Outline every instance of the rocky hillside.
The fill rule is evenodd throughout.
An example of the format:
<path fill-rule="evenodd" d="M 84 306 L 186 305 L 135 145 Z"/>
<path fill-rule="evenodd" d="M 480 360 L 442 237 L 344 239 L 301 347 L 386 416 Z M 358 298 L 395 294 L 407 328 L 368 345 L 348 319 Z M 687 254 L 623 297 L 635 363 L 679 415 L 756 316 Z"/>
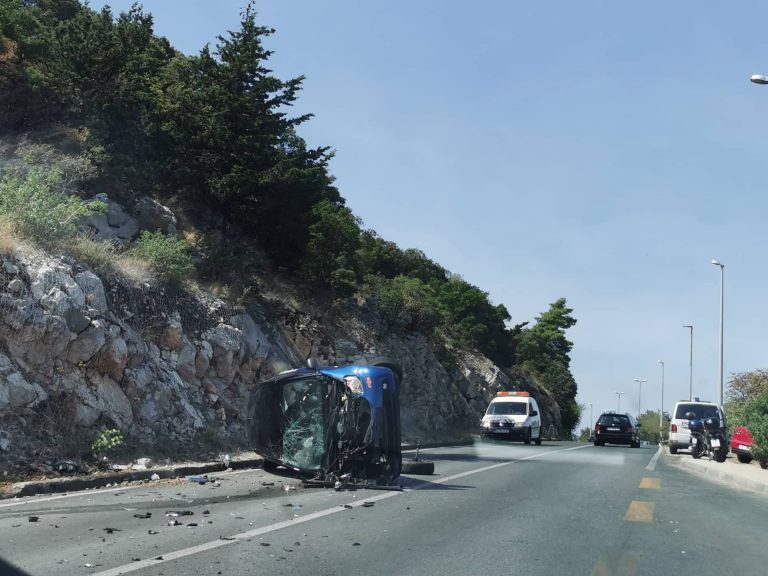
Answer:
<path fill-rule="evenodd" d="M 512 387 L 533 390 L 544 410 L 545 425 L 560 426 L 558 406 L 523 377 L 513 378 L 480 355 L 463 353 L 448 366 L 440 362 L 426 338 L 419 333 L 384 335 L 371 305 L 350 300 L 330 313 L 271 299 L 269 315 L 258 305 L 239 310 L 204 293 L 139 283 L 117 275 L 99 276 L 70 258 L 53 256 L 21 242 L 6 250 L 0 261 L 0 448 L 9 464 L 18 455 L 41 449 L 51 457 L 70 456 L 106 428 L 120 428 L 133 446 L 207 446 L 213 437 L 222 446 L 243 446 L 246 441 L 246 408 L 249 386 L 287 368 L 301 365 L 312 355 L 321 364 L 343 364 L 376 355 L 388 355 L 401 361 L 405 373 L 401 399 L 404 439 L 425 441 L 465 437 L 475 427 L 494 390 Z M 167 228 L 176 224 L 170 210 L 149 201 L 139 202 L 131 215 L 104 197 L 110 209 L 85 223 L 101 238 L 128 242 L 141 228 Z"/>

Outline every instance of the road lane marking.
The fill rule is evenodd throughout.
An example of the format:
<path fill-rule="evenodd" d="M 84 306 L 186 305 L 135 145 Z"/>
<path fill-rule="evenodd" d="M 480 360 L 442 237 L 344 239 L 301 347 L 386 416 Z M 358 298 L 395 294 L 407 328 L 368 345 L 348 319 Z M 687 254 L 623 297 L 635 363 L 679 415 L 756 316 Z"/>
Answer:
<path fill-rule="evenodd" d="M 651 459 L 649 463 L 646 467 L 645 469 L 649 471 L 654 471 L 658 460 L 661 455 L 663 447 L 660 444 L 659 447 L 657 451 Z"/>
<path fill-rule="evenodd" d="M 635 522 L 643 522 L 648 523 L 653 521 L 653 514 L 655 506 L 655 502 L 641 501 L 632 501 L 624 517 L 624 521 Z"/>
<path fill-rule="evenodd" d="M 592 571 L 591 576 L 635 576 L 640 557 L 639 553 L 627 551 L 622 553 L 620 556 L 616 553 L 604 555 L 596 564 Z"/>
<path fill-rule="evenodd" d="M 224 539 L 219 539 L 171 552 L 165 553 L 155 556 L 163 560 L 147 559 L 116 567 L 93 574 L 95 576 L 117 576 L 210 550 L 229 545 L 258 536 L 308 522 L 318 518 L 346 511 L 348 507 L 355 508 L 363 505 L 367 502 L 375 502 L 425 488 L 434 484 L 443 484 L 454 480 L 516 463 L 559 453 L 591 447 L 590 445 L 569 448 L 538 453 L 522 458 L 507 461 L 459 473 L 432 481 L 422 480 L 415 485 L 402 491 L 386 492 L 357 500 L 305 515 L 289 520 L 238 533 Z"/>
<path fill-rule="evenodd" d="M 644 489 L 660 489 L 660 479 L 652 477 L 643 477 L 640 483 L 639 488 Z"/>

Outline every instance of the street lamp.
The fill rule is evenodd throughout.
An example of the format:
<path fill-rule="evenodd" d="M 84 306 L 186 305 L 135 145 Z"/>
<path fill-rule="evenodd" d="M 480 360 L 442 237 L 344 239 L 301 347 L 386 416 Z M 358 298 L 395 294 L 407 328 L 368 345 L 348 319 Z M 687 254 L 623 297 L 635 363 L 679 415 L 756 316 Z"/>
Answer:
<path fill-rule="evenodd" d="M 723 264 L 717 260 L 712 260 L 711 264 L 718 266 L 720 269 L 720 324 L 719 347 L 719 405 L 723 406 L 723 346 L 724 324 L 724 264 Z"/>
<path fill-rule="evenodd" d="M 621 400 L 621 396 L 625 394 L 625 392 L 615 392 L 618 398 L 618 408 L 617 412 L 620 413 L 621 411 L 620 406 Z"/>
<path fill-rule="evenodd" d="M 593 407 L 592 403 L 589 404 L 590 410 L 590 428 L 594 427 L 593 426 L 593 420 L 592 407 Z"/>
<path fill-rule="evenodd" d="M 756 84 L 764 85 L 768 84 L 768 76 L 756 74 L 750 77 L 750 81 Z"/>
<path fill-rule="evenodd" d="M 642 384 L 647 382 L 647 380 L 645 379 L 640 379 L 636 378 L 633 380 L 639 384 L 638 405 L 638 418 L 641 414 L 641 400 Z"/>
<path fill-rule="evenodd" d="M 689 401 L 692 401 L 692 364 L 693 342 L 693 325 L 685 325 L 682 327 L 690 329 L 690 334 L 689 357 Z"/>
<path fill-rule="evenodd" d="M 656 361 L 661 365 L 661 397 L 660 420 L 660 435 L 659 444 L 661 444 L 663 437 L 663 418 L 664 390 L 664 381 L 665 363 L 661 360 Z"/>

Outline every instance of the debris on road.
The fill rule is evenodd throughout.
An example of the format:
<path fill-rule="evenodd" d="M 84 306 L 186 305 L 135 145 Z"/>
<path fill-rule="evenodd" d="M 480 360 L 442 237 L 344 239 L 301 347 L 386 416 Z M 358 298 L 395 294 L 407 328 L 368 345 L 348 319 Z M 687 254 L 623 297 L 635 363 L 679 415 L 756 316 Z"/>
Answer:
<path fill-rule="evenodd" d="M 147 519 L 151 518 L 152 514 L 151 512 L 147 512 L 143 514 L 136 514 L 132 515 L 136 518 L 141 519 Z"/>
<path fill-rule="evenodd" d="M 373 502 L 365 501 L 367 502 L 363 502 L 362 507 L 372 507 L 376 504 Z"/>
<path fill-rule="evenodd" d="M 151 529 L 149 529 L 148 532 L 149 535 L 155 535 L 159 534 L 159 532 Z"/>
<path fill-rule="evenodd" d="M 158 481 L 160 480 L 160 476 L 156 473 L 153 473 L 150 478 L 150 480 L 154 481 Z"/>
<path fill-rule="evenodd" d="M 115 532 L 117 532 L 121 531 L 120 529 L 109 527 L 107 527 L 103 529 L 107 534 L 112 534 Z"/>
<path fill-rule="evenodd" d="M 39 516 L 30 516 L 29 515 L 28 520 L 30 523 L 34 523 L 39 521 Z"/>
<path fill-rule="evenodd" d="M 209 481 L 208 476 L 206 475 L 196 475 L 194 476 L 190 476 L 188 477 L 188 481 L 196 483 L 200 485 L 204 485 L 208 483 Z"/>

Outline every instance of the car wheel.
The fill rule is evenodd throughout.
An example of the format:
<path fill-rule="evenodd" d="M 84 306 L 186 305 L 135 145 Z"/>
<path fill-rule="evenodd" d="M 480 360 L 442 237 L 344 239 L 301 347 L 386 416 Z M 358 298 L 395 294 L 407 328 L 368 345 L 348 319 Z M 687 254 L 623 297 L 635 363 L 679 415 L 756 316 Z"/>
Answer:
<path fill-rule="evenodd" d="M 434 462 L 427 460 L 404 460 L 402 463 L 401 473 L 417 475 L 430 475 L 434 474 Z"/>
<path fill-rule="evenodd" d="M 749 464 L 752 460 L 753 459 L 751 455 L 743 454 L 737 454 L 737 458 L 740 463 Z"/>
<path fill-rule="evenodd" d="M 671 445 L 670 444 L 669 449 L 670 454 L 677 454 L 678 450 L 676 446 Z"/>
<path fill-rule="evenodd" d="M 604 445 L 604 443 L 600 441 L 595 440 L 594 442 L 594 446 L 600 446 Z"/>
<path fill-rule="evenodd" d="M 631 448 L 639 448 L 640 446 L 640 442 L 638 441 L 636 442 L 632 442 L 631 444 Z"/>
<path fill-rule="evenodd" d="M 530 445 L 531 443 L 532 430 L 531 427 L 528 427 L 524 435 L 524 437 L 523 441 L 525 445 Z"/>
<path fill-rule="evenodd" d="M 264 459 L 262 463 L 262 469 L 268 472 L 270 472 L 275 471 L 278 467 L 280 465 L 272 461 L 265 459 Z"/>
<path fill-rule="evenodd" d="M 539 434 L 535 441 L 535 443 L 537 446 L 541 446 L 542 442 L 542 437 L 541 430 L 540 428 Z"/>

